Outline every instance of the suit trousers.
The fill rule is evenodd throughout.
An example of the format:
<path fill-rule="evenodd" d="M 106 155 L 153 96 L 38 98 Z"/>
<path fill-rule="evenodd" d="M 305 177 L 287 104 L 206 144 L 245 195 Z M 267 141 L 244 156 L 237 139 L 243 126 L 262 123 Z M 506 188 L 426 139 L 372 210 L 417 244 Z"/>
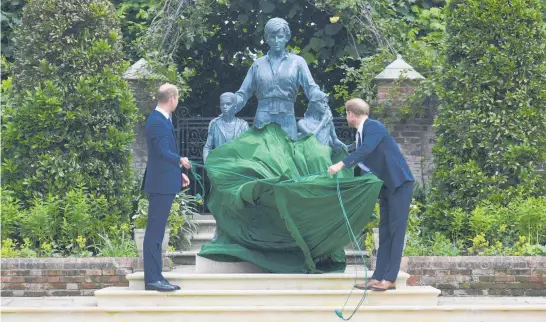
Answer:
<path fill-rule="evenodd" d="M 164 280 L 162 273 L 162 244 L 170 211 L 175 195 L 173 194 L 157 194 L 149 193 L 149 199 L 148 218 L 143 245 L 144 267 L 144 275 L 145 283 L 151 283 Z"/>
<path fill-rule="evenodd" d="M 409 181 L 398 187 L 394 191 L 390 191 L 384 185 L 381 191 L 379 199 L 380 209 L 379 238 L 379 247 L 377 257 L 376 268 L 372 277 L 377 280 L 385 280 L 395 282 L 397 278 L 403 253 L 405 236 L 413 190 L 413 182 Z"/>

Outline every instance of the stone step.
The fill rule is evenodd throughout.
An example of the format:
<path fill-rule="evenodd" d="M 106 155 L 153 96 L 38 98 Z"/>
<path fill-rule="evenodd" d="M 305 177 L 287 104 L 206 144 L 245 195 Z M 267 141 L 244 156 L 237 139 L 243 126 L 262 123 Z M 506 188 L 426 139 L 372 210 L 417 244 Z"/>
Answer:
<path fill-rule="evenodd" d="M 193 250 L 191 251 L 179 251 L 167 252 L 167 256 L 171 259 L 173 264 L 176 265 L 195 265 L 196 261 L 196 256 L 199 252 L 200 251 Z"/>
<path fill-rule="evenodd" d="M 197 220 L 193 220 L 193 223 L 197 224 L 198 234 L 213 234 L 216 228 L 216 221 L 213 219 L 201 219 Z"/>
<path fill-rule="evenodd" d="M 191 249 L 193 250 L 167 252 L 167 256 L 171 259 L 174 265 L 196 265 L 196 256 L 199 252 L 199 250 Z M 367 261 L 370 254 L 366 251 L 362 251 L 346 250 L 346 261 L 348 265 L 352 265 L 356 264 L 361 265 L 362 263 L 362 256 Z"/>
<path fill-rule="evenodd" d="M 351 267 L 347 269 L 345 273 L 309 274 L 272 274 L 266 273 L 232 274 L 207 274 L 187 273 L 167 272 L 163 273 L 164 277 L 172 283 L 178 285 L 184 290 L 298 290 L 350 290 L 355 283 L 362 283 L 366 282 L 364 269 Z M 142 271 L 126 275 L 126 277 L 129 282 L 129 289 L 134 290 L 144 290 L 144 275 Z M 396 283 L 398 289 L 403 289 L 407 287 L 408 274 L 404 272 L 399 272 Z M 373 271 L 367 271 L 368 279 L 373 275 Z"/>
<path fill-rule="evenodd" d="M 282 321 L 301 322 L 305 321 L 324 322 L 340 321 L 333 311 L 341 309 L 341 304 L 335 306 L 246 306 L 242 305 L 225 307 L 214 306 L 200 307 L 89 307 L 2 307 L 2 322 L 42 322 L 46 321 L 57 322 L 117 322 L 121 321 L 142 322 L 219 322 L 277 322 Z M 470 306 L 466 305 L 450 306 L 371 306 L 363 305 L 352 318 L 351 322 L 368 322 L 372 321 L 391 322 L 416 322 L 431 321 L 454 322 L 511 322 L 520 320 L 524 318 L 526 322 L 546 322 L 546 305 L 484 305 Z M 343 311 L 344 318 L 348 318 L 356 307 L 347 306 Z"/>
<path fill-rule="evenodd" d="M 215 220 L 212 214 L 208 213 L 205 213 L 200 215 L 196 215 L 192 218 L 195 222 L 195 220 Z"/>
<path fill-rule="evenodd" d="M 370 291 L 364 296 L 364 291 L 338 290 L 187 290 L 183 289 L 178 291 L 166 293 L 154 291 L 132 290 L 127 287 L 109 287 L 95 292 L 98 307 L 136 307 L 149 306 L 176 307 L 225 306 L 239 305 L 243 304 L 249 306 L 267 306 L 272 303 L 282 306 L 315 306 L 340 305 L 344 303 L 348 305 L 357 305 L 363 297 L 365 305 L 391 306 L 410 305 L 438 305 L 438 296 L 442 291 L 429 286 L 413 286 L 382 292 L 374 292 Z"/>
<path fill-rule="evenodd" d="M 198 234 L 193 236 L 191 240 L 191 245 L 188 251 L 192 251 L 199 252 L 201 248 L 203 245 L 212 241 L 214 235 L 214 231 L 212 232 L 202 232 L 204 233 L 199 232 Z"/>

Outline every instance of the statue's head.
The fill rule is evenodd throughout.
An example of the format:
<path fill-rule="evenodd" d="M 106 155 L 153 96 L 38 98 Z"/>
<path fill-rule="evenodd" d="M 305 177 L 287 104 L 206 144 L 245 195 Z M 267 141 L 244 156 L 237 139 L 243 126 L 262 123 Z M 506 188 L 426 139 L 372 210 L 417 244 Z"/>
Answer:
<path fill-rule="evenodd" d="M 222 114 L 230 114 L 234 112 L 234 107 L 235 109 L 237 99 L 235 94 L 231 92 L 224 92 L 220 97 L 220 108 L 222 112 Z"/>
<path fill-rule="evenodd" d="M 265 41 L 273 51 L 278 51 L 283 50 L 290 39 L 291 33 L 288 23 L 284 19 L 280 18 L 272 18 L 266 23 L 265 28 Z"/>
<path fill-rule="evenodd" d="M 329 109 L 329 105 L 328 104 L 329 98 L 327 94 L 321 91 L 316 91 L 312 93 L 310 99 L 309 97 L 308 109 L 319 113 L 319 114 L 323 114 L 325 112 Z"/>

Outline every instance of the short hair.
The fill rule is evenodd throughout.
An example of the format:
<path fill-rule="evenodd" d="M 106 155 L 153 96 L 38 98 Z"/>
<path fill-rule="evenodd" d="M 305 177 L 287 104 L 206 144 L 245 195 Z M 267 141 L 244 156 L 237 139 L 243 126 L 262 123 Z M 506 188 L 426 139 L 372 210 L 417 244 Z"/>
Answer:
<path fill-rule="evenodd" d="M 345 103 L 346 112 L 350 112 L 349 111 L 357 115 L 369 115 L 370 106 L 363 100 L 359 98 L 354 98 L 349 100 Z"/>
<path fill-rule="evenodd" d="M 263 37 L 267 40 L 268 35 L 272 33 L 276 32 L 281 29 L 289 40 L 291 36 L 291 32 L 288 24 L 287 21 L 281 18 L 271 18 L 266 24 L 264 29 L 265 33 L 265 37 Z"/>
<path fill-rule="evenodd" d="M 172 97 L 176 97 L 178 94 L 178 90 L 176 86 L 168 83 L 161 85 L 157 94 L 157 98 L 160 103 L 166 103 Z"/>
<path fill-rule="evenodd" d="M 236 103 L 237 102 L 237 98 L 235 94 L 231 92 L 226 92 L 220 95 L 220 100 L 223 97 L 227 97 L 231 98 L 232 103 Z"/>
<path fill-rule="evenodd" d="M 319 102 L 324 100 L 329 101 L 329 98 L 327 94 L 321 91 L 315 91 L 310 95 L 309 102 Z"/>

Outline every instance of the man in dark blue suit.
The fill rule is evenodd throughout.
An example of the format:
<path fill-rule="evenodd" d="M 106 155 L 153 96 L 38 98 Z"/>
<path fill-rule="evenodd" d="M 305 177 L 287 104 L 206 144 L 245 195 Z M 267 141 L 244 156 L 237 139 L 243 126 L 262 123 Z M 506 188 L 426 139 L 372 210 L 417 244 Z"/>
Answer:
<path fill-rule="evenodd" d="M 396 288 L 395 282 L 400 268 L 400 264 L 403 253 L 404 241 L 413 189 L 414 178 L 397 144 L 384 125 L 378 121 L 369 118 L 369 105 L 361 99 L 356 98 L 345 102 L 347 122 L 349 126 L 357 129 L 357 139 L 356 150 L 349 155 L 344 160 L 329 167 L 328 172 L 333 175 L 345 167 L 351 167 L 363 164 L 384 183 L 379 198 L 380 208 L 379 241 L 376 269 L 372 277 L 366 285 L 358 284 L 354 286 L 361 289 L 367 288 L 378 291 L 383 291 Z"/>
<path fill-rule="evenodd" d="M 181 167 L 192 168 L 188 160 L 180 156 L 176 142 L 174 128 L 172 121 L 172 114 L 178 105 L 178 90 L 174 85 L 165 84 L 160 87 L 157 95 L 158 103 L 156 108 L 148 118 L 146 126 L 146 134 L 148 153 L 147 165 L 145 175 L 144 190 L 149 196 L 148 220 L 143 244 L 145 289 L 165 292 L 179 290 L 179 286 L 170 284 L 162 275 L 162 243 L 170 210 L 175 196 L 184 187 L 188 186 L 190 182 L 187 176 L 181 172 Z"/>

